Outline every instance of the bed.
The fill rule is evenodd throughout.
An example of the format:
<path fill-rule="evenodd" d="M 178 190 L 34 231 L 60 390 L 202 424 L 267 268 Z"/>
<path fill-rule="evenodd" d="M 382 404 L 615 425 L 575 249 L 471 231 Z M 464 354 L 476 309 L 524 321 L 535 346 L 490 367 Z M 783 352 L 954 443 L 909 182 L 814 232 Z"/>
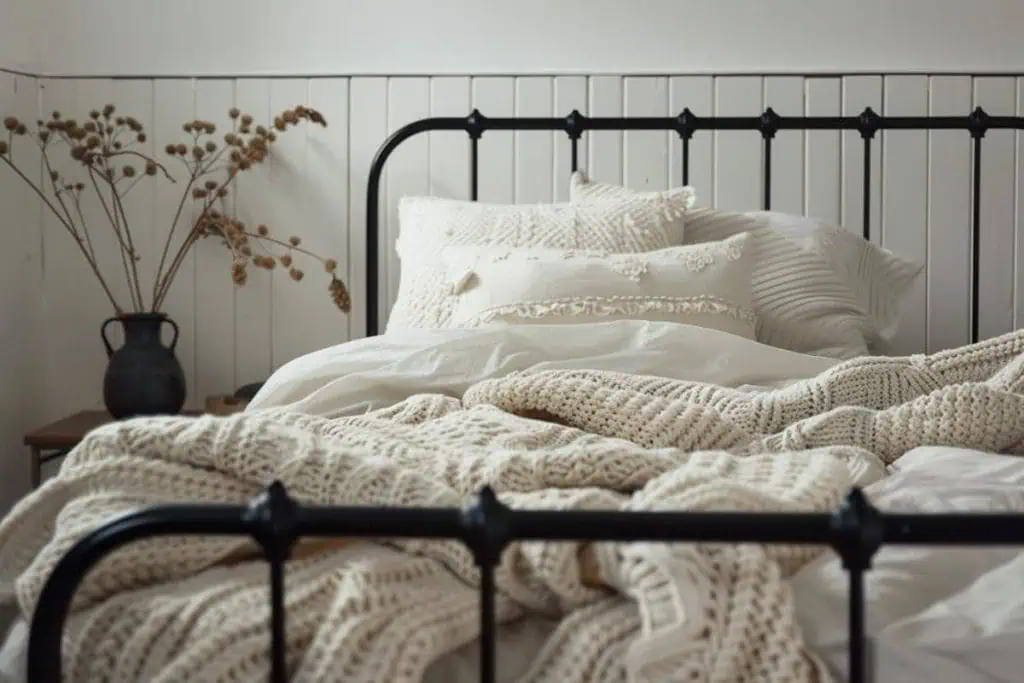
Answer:
<path fill-rule="evenodd" d="M 1012 680 L 1019 669 L 1024 602 L 1019 599 L 1024 471 L 1024 334 L 978 340 L 978 243 L 982 216 L 979 165 L 986 130 L 1024 127 L 1024 119 L 975 112 L 961 117 L 782 117 L 769 110 L 756 117 L 592 118 L 575 112 L 564 118 L 435 118 L 410 123 L 386 141 L 369 171 L 367 215 L 367 337 L 301 357 L 276 371 L 241 416 L 131 420 L 96 431 L 71 455 L 58 476 L 19 504 L 0 526 L 0 574 L 29 620 L 16 623 L 0 656 L 10 680 L 287 680 L 630 681 L 665 680 Z M 786 129 L 859 130 L 867 162 L 878 130 L 960 129 L 974 140 L 972 345 L 926 355 L 886 358 L 883 345 L 898 321 L 898 301 L 921 267 L 871 245 L 870 210 L 859 233 L 771 211 L 771 140 Z M 513 207 L 422 197 L 401 200 L 403 280 L 384 335 L 379 333 L 380 187 L 385 161 L 404 139 L 429 130 L 465 130 L 471 138 L 471 199 L 477 199 L 478 140 L 489 130 L 564 131 L 571 141 L 573 200 L 564 205 Z M 642 193 L 588 179 L 577 167 L 577 143 L 588 130 L 675 130 L 682 139 L 683 184 L 687 183 L 689 140 L 703 130 L 757 130 L 764 146 L 764 211 L 736 214 L 697 209 L 694 187 Z M 871 163 L 865 163 L 864 203 L 869 202 Z"/>

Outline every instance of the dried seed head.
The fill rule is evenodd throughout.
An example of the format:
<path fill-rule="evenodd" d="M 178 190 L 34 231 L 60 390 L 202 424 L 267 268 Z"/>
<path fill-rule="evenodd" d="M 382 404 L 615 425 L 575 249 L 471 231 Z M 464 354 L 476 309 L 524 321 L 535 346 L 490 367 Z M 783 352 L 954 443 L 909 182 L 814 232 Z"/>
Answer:
<path fill-rule="evenodd" d="M 206 190 L 202 188 L 196 188 L 192 189 L 192 195 L 194 199 L 201 199 L 206 198 L 208 194 Z"/>
<path fill-rule="evenodd" d="M 85 185 L 83 182 L 79 182 L 75 184 L 75 188 L 74 189 L 79 192 L 84 191 L 85 187 Z"/>
<path fill-rule="evenodd" d="M 99 119 L 101 115 L 100 111 L 94 109 L 89 112 L 89 117 L 94 120 L 95 120 Z"/>
<path fill-rule="evenodd" d="M 89 148 L 95 148 L 100 146 L 101 142 L 100 138 L 96 135 L 92 135 L 87 138 L 86 145 Z"/>
<path fill-rule="evenodd" d="M 186 145 L 182 143 L 178 143 L 175 148 L 177 153 L 178 154 L 183 156 L 188 153 L 188 149 Z"/>
<path fill-rule="evenodd" d="M 14 133 L 17 135 L 24 135 L 27 133 L 27 129 L 26 125 L 22 123 L 18 123 L 15 129 Z"/>
<path fill-rule="evenodd" d="M 140 132 L 137 136 L 137 142 L 141 143 L 145 143 L 147 139 L 147 137 L 145 133 Z"/>
<path fill-rule="evenodd" d="M 292 264 L 292 258 L 289 254 L 285 254 L 278 258 L 282 266 L 286 267 L 290 267 Z"/>
<path fill-rule="evenodd" d="M 300 242 L 300 238 L 296 236 L 291 236 L 288 241 L 291 246 L 295 247 L 299 246 Z"/>
<path fill-rule="evenodd" d="M 276 117 L 274 121 L 274 127 L 279 131 L 284 131 L 286 127 L 285 120 L 281 117 Z"/>
<path fill-rule="evenodd" d="M 59 111 L 53 111 L 51 114 L 52 119 L 56 121 L 56 120 L 60 120 L 62 115 Z"/>
<path fill-rule="evenodd" d="M 88 121 L 83 124 L 83 129 L 90 133 L 95 133 L 97 130 L 97 124 L 93 121 Z"/>
<path fill-rule="evenodd" d="M 50 136 L 50 132 L 46 130 L 41 130 L 38 134 L 39 139 L 45 144 L 49 140 Z"/>
<path fill-rule="evenodd" d="M 7 116 L 4 120 L 4 127 L 9 131 L 14 131 L 20 123 L 17 118 L 13 116 Z"/>
<path fill-rule="evenodd" d="M 70 152 L 72 158 L 78 160 L 82 160 L 85 155 L 87 150 L 84 146 L 79 145 L 72 148 Z"/>
<path fill-rule="evenodd" d="M 244 125 L 242 125 L 239 130 L 240 133 L 243 134 L 247 135 L 251 133 L 251 129 L 250 126 Z"/>
<path fill-rule="evenodd" d="M 123 146 L 123 144 L 119 141 L 115 141 L 112 146 L 116 150 L 121 150 Z"/>
<path fill-rule="evenodd" d="M 228 112 L 229 117 L 233 120 L 238 118 L 240 114 L 240 110 L 236 107 L 231 107 Z"/>
<path fill-rule="evenodd" d="M 269 230 L 267 226 L 262 224 L 257 227 L 257 233 L 261 236 L 266 236 L 269 234 Z"/>
<path fill-rule="evenodd" d="M 59 173 L 56 171 L 51 171 L 49 175 L 51 180 L 51 181 L 56 182 L 59 178 Z"/>
<path fill-rule="evenodd" d="M 123 117 L 117 117 L 115 120 L 116 125 L 121 126 L 126 125 L 126 119 Z"/>
<path fill-rule="evenodd" d="M 108 104 L 104 106 L 102 113 L 104 117 L 108 118 L 112 116 L 115 110 L 115 106 L 112 104 Z"/>
<path fill-rule="evenodd" d="M 238 163 L 238 168 L 243 171 L 249 169 L 251 166 L 251 161 L 247 158 L 242 158 Z"/>
<path fill-rule="evenodd" d="M 228 145 L 233 145 L 237 137 L 235 133 L 231 132 L 227 132 L 224 137 L 224 142 Z"/>
<path fill-rule="evenodd" d="M 207 141 L 204 147 L 207 152 L 212 153 L 216 151 L 217 147 L 216 143 L 212 141 Z"/>
<path fill-rule="evenodd" d="M 256 134 L 261 137 L 265 137 L 269 132 L 263 125 L 258 125 L 255 130 Z"/>
<path fill-rule="evenodd" d="M 140 122 L 133 117 L 129 116 L 126 119 L 127 124 L 133 132 L 140 132 L 143 128 Z"/>
<path fill-rule="evenodd" d="M 165 147 L 165 152 L 168 154 L 173 155 L 177 153 L 177 150 L 176 145 L 172 144 L 167 144 Z"/>
<path fill-rule="evenodd" d="M 335 259 L 327 259 L 324 263 L 324 268 L 327 273 L 333 273 L 336 271 L 338 264 Z"/>
<path fill-rule="evenodd" d="M 335 304 L 342 312 L 349 313 L 351 310 L 351 299 L 347 289 L 343 282 L 338 277 L 332 277 L 331 281 L 328 286 L 329 295 Z"/>
<path fill-rule="evenodd" d="M 217 182 L 213 180 L 207 180 L 204 185 L 207 190 L 215 190 L 217 187 Z"/>
<path fill-rule="evenodd" d="M 187 133 L 192 133 L 193 129 L 193 124 L 190 122 L 185 122 L 182 127 L 184 132 Z"/>
<path fill-rule="evenodd" d="M 131 166 L 125 166 L 122 170 L 123 176 L 130 178 L 136 176 L 136 169 Z"/>
<path fill-rule="evenodd" d="M 297 123 L 298 118 L 294 111 L 286 111 L 282 113 L 282 117 L 286 123 L 294 124 Z"/>
<path fill-rule="evenodd" d="M 196 160 L 200 160 L 204 157 L 205 153 L 204 149 L 196 144 L 192 149 L 192 155 Z"/>
<path fill-rule="evenodd" d="M 228 189 L 224 187 L 221 187 L 221 188 L 217 190 L 216 196 L 219 198 L 223 198 L 227 196 L 228 194 Z"/>
<path fill-rule="evenodd" d="M 292 279 L 296 281 L 300 281 L 304 278 L 304 272 L 296 268 L 291 268 L 289 271 L 289 275 Z"/>
<path fill-rule="evenodd" d="M 230 155 L 231 162 L 237 163 L 243 158 L 240 152 L 236 150 L 233 150 Z"/>
<path fill-rule="evenodd" d="M 147 161 L 146 165 L 145 170 L 146 175 L 150 176 L 154 176 L 157 174 L 158 168 L 156 164 L 151 161 Z"/>
<path fill-rule="evenodd" d="M 9 147 L 7 141 L 0 140 L 0 155 L 5 155 L 9 152 Z"/>
<path fill-rule="evenodd" d="M 241 117 L 241 122 L 243 126 L 248 126 L 252 125 L 254 119 L 250 114 L 246 114 Z"/>

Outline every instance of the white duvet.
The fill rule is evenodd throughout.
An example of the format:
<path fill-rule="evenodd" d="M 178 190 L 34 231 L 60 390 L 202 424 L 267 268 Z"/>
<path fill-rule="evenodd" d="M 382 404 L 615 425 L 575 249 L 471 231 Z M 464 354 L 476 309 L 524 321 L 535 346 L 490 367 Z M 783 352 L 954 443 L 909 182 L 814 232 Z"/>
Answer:
<path fill-rule="evenodd" d="M 386 407 L 417 393 L 441 393 L 456 396 L 479 381 L 526 369 L 600 369 L 708 382 L 731 387 L 775 387 L 816 375 L 839 361 L 781 350 L 723 332 L 672 323 L 621 321 L 605 323 L 557 326 L 520 326 L 497 329 L 408 331 L 341 344 L 298 358 L 276 372 L 250 404 L 249 410 L 286 406 L 318 415 L 341 416 Z M 1024 558 L 1016 548 L 888 548 L 878 553 L 867 586 L 868 631 L 874 638 L 874 663 L 878 681 L 1019 681 L 1024 661 Z M 887 476 L 872 462 L 856 463 L 857 479 L 878 507 L 939 512 L 961 510 L 1024 512 L 1024 464 L 1014 457 L 954 449 L 920 448 L 903 455 Z M 807 640 L 841 676 L 845 669 L 846 635 L 846 581 L 837 559 L 829 552 L 808 565 L 792 578 L 801 626 Z M 526 668 L 552 626 L 536 619 L 504 627 L 499 655 L 500 681 L 512 681 Z M 427 674 L 430 681 L 476 681 L 476 645 L 470 645 L 437 662 Z M 22 681 L 24 624 L 18 627 L 0 657 L 0 680 Z"/>
<path fill-rule="evenodd" d="M 334 346 L 294 360 L 275 373 L 250 405 L 250 409 L 288 405 L 305 412 L 337 416 L 384 407 L 415 393 L 445 393 L 457 397 L 473 383 L 519 370 L 585 368 L 618 371 L 708 382 L 731 387 L 775 387 L 818 374 L 839 361 L 782 350 L 724 332 L 673 323 L 616 320 L 608 323 L 556 326 L 518 326 L 495 329 L 405 331 Z M 872 654 L 877 681 L 982 682 L 1020 680 L 1024 665 L 1024 558 L 1019 548 L 992 547 L 937 548 L 883 547 L 867 580 L 867 627 L 873 639 Z M 876 469 L 864 462 L 859 478 L 874 504 L 885 509 L 936 512 L 974 510 L 1024 513 L 1024 460 L 1011 456 L 948 448 L 918 448 L 899 459 L 889 476 L 877 481 Z M 847 584 L 838 558 L 829 552 L 804 568 L 792 580 L 805 637 L 841 675 L 846 671 Z M 516 670 L 529 662 L 523 654 L 540 645 L 550 626 L 535 621 L 509 630 L 502 652 L 504 680 L 514 681 Z M 475 677 L 475 647 L 467 647 L 460 657 L 445 658 L 432 669 L 440 681 L 459 674 Z"/>

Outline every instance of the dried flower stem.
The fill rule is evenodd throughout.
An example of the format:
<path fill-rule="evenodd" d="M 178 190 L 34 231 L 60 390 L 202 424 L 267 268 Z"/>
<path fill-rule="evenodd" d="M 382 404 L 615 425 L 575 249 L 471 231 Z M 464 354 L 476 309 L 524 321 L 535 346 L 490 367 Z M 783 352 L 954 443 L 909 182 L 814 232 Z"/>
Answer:
<path fill-rule="evenodd" d="M 134 294 L 130 287 L 131 275 L 126 254 L 130 254 L 130 250 L 121 233 L 119 228 L 118 221 L 108 206 L 99 185 L 96 180 L 97 175 L 103 178 L 104 173 L 97 173 L 92 167 L 88 167 L 88 174 L 91 182 L 94 188 L 98 199 L 112 226 L 121 248 L 119 250 L 121 259 L 129 285 L 133 301 L 133 305 L 137 305 Z"/>
<path fill-rule="evenodd" d="M 74 229 L 72 224 L 66 221 L 59 213 L 54 205 L 23 172 L 14 165 L 8 157 L 5 155 L 0 158 L 22 178 L 44 202 L 75 240 L 100 283 L 102 288 L 113 306 L 117 315 L 121 315 L 123 311 L 117 302 L 96 263 L 90 255 L 81 238 Z"/>

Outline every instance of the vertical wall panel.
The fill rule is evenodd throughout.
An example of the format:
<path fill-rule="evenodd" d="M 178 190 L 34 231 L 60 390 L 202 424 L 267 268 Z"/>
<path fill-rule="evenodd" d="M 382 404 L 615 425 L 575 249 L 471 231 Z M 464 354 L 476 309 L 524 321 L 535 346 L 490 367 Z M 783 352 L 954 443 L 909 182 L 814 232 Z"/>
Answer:
<path fill-rule="evenodd" d="M 589 166 L 585 168 L 589 177 L 602 182 L 621 184 L 623 169 L 623 133 L 619 131 L 595 131 L 587 134 Z M 615 76 L 590 77 L 589 107 L 591 116 L 600 117 L 621 117 L 623 113 L 623 79 Z"/>
<path fill-rule="evenodd" d="M 714 110 L 714 79 L 709 76 L 693 76 L 689 77 L 672 77 L 669 82 L 669 114 L 676 117 L 688 107 L 695 116 L 711 116 Z M 711 204 L 714 196 L 713 149 L 713 135 L 707 131 L 695 132 L 690 142 L 689 149 L 689 174 L 688 183 L 695 190 L 697 206 L 707 206 Z M 684 184 L 682 172 L 682 141 L 679 135 L 672 132 L 669 160 L 669 183 L 671 187 L 678 187 Z"/>
<path fill-rule="evenodd" d="M 49 420 L 80 409 L 102 407 L 102 380 L 106 365 L 106 358 L 99 336 L 99 326 L 113 312 L 96 279 L 72 238 L 60 222 L 50 211 L 43 212 L 43 254 L 45 269 L 42 294 L 45 302 L 45 334 L 40 345 L 46 355 L 44 407 L 44 419 Z M 43 87 L 42 107 L 45 112 L 59 111 L 62 116 L 80 118 L 77 81 L 47 81 Z M 51 161 L 53 171 L 72 182 L 88 181 L 80 166 L 68 157 L 65 144 L 52 150 Z M 96 223 L 92 231 L 110 233 L 111 228 Z M 107 272 L 112 278 L 118 272 Z"/>
<path fill-rule="evenodd" d="M 631 130 L 625 132 L 623 143 L 623 184 L 633 190 L 646 191 L 667 189 L 670 139 L 668 131 L 645 131 Z M 624 117 L 640 117 L 644 116 L 663 117 L 668 115 L 668 83 L 665 77 L 629 77 L 624 80 Z"/>
<path fill-rule="evenodd" d="M 589 115 L 586 77 L 570 76 L 554 78 L 554 109 L 552 115 L 556 117 L 567 117 L 574 109 L 585 115 Z M 554 135 L 554 199 L 560 202 L 569 201 L 569 181 L 571 173 L 571 144 L 568 135 L 557 131 Z M 590 133 L 584 133 L 577 146 L 578 165 L 581 170 L 588 169 L 588 148 L 587 139 Z"/>
<path fill-rule="evenodd" d="M 235 374 L 235 305 L 234 287 L 230 275 L 231 253 L 219 237 L 201 239 L 194 247 L 196 263 L 195 285 L 196 375 L 194 397 L 201 405 L 207 396 L 232 393 L 237 386 Z M 230 129 L 229 109 L 235 104 L 234 81 L 227 79 L 197 81 L 195 92 L 196 119 L 216 125 L 216 135 L 199 137 L 200 146 L 211 140 L 222 140 L 223 131 Z M 190 200 L 194 219 L 199 217 L 207 200 L 195 201 Z M 224 174 L 215 173 L 199 180 L 199 184 L 211 181 L 223 182 Z M 270 277 L 272 273 L 256 271 L 250 274 L 252 278 Z M 214 208 L 225 210 L 230 194 L 226 200 L 213 203 Z M 210 168 L 212 157 L 203 157 L 203 169 Z M 286 228 L 275 221 L 271 223 L 278 233 Z M 273 170 L 264 167 L 252 169 L 254 174 Z M 282 327 L 282 322 L 275 319 L 274 330 Z M 192 147 L 191 137 L 186 142 Z"/>
<path fill-rule="evenodd" d="M 38 342 L 43 331 L 41 322 L 41 204 L 31 189 L 5 163 L 0 165 L 0 201 L 7 216 L 3 267 L 0 271 L 0 309 L 3 313 L 3 323 L 0 327 L 0 377 L 4 378 L 5 390 L 0 393 L 0 447 L 6 455 L 0 462 L 0 505 L 5 510 L 28 489 L 30 484 L 29 461 L 22 442 L 22 435 L 40 422 L 40 391 L 46 359 Z M 14 115 L 34 129 L 39 114 L 37 82 L 33 79 L 0 73 L 0 116 Z M 25 175 L 37 182 L 41 177 L 40 156 L 35 146 L 24 139 L 17 139 L 8 156 Z"/>
<path fill-rule="evenodd" d="M 306 166 L 298 171 L 309 200 L 305 207 L 306 219 L 302 225 L 303 239 L 315 254 L 338 261 L 337 276 L 344 281 L 346 274 L 343 264 L 348 260 L 348 243 L 346 215 L 348 206 L 348 79 L 311 79 L 309 87 L 309 104 L 323 114 L 327 122 L 327 127 L 311 124 L 306 125 Z M 307 258 L 306 278 L 297 287 L 305 298 L 305 310 L 298 311 L 304 318 L 296 323 L 296 328 L 305 330 L 308 337 L 302 339 L 298 349 L 307 352 L 344 342 L 349 339 L 349 315 L 343 313 L 329 297 L 327 289 L 331 280 L 322 263 Z"/>
<path fill-rule="evenodd" d="M 842 134 L 842 193 L 840 199 L 842 210 L 841 220 L 845 228 L 859 235 L 863 235 L 864 213 L 864 142 L 859 132 L 849 131 Z M 853 76 L 843 78 L 842 87 L 843 116 L 859 116 L 866 107 L 871 107 L 876 114 L 883 115 L 882 78 L 878 76 Z M 869 215 L 870 240 L 880 243 L 881 227 L 882 149 L 880 135 L 876 135 L 871 143 Z"/>
<path fill-rule="evenodd" d="M 981 267 L 979 275 L 979 337 L 984 338 L 1005 333 L 1013 328 L 1013 287 L 1015 160 L 1015 133 L 1007 130 L 988 131 L 982 144 L 981 195 Z M 974 79 L 974 103 L 990 113 L 1014 111 L 1016 104 L 1015 80 L 1010 77 L 987 77 Z"/>
<path fill-rule="evenodd" d="M 181 204 L 187 178 L 184 166 L 179 160 L 160 150 L 158 158 L 166 165 L 177 182 L 173 184 L 165 181 L 157 182 L 154 189 L 155 201 L 154 240 L 163 257 L 165 246 L 169 245 L 162 269 L 166 274 L 174 255 L 192 228 L 192 199 L 187 196 Z M 195 314 L 196 278 L 195 248 L 188 253 L 161 308 L 181 328 L 177 354 L 185 373 L 189 406 L 196 407 L 201 405 L 196 382 L 196 354 L 197 342 Z M 190 79 L 169 79 L 154 81 L 154 113 L 153 136 L 159 150 L 170 144 L 185 141 L 182 124 L 196 118 L 194 82 Z M 184 207 L 178 215 L 179 206 Z"/>
<path fill-rule="evenodd" d="M 840 223 L 840 147 L 838 131 L 809 131 L 805 133 L 806 155 L 806 169 L 805 214 L 836 224 Z M 806 94 L 805 110 L 808 116 L 838 116 L 841 112 L 841 81 L 837 78 L 809 78 L 806 83 Z"/>
<path fill-rule="evenodd" d="M 514 150 L 514 134 L 510 131 L 489 131 L 482 136 L 478 146 L 480 164 L 479 169 L 479 200 L 487 202 L 510 203 L 514 201 L 515 195 Z M 497 117 L 515 115 L 515 84 L 513 78 L 485 77 L 472 79 L 472 97 L 473 107 L 480 110 L 485 116 Z"/>
<path fill-rule="evenodd" d="M 751 131 L 716 131 L 714 135 L 715 145 L 715 207 L 725 210 L 756 210 L 761 208 L 763 155 L 760 133 Z M 758 77 L 717 77 L 715 98 L 716 106 L 715 114 L 719 116 L 753 116 L 763 111 L 762 90 L 762 79 Z"/>
<path fill-rule="evenodd" d="M 398 206 L 401 197 L 409 195 L 425 195 L 428 191 L 429 155 L 428 138 L 424 135 L 418 135 L 403 143 L 392 156 L 385 171 L 387 175 L 387 231 L 382 253 L 386 258 L 386 287 L 380 291 L 388 312 L 397 295 L 400 276 L 400 264 L 394 246 L 399 233 Z M 392 132 L 411 122 L 428 116 L 430 104 L 429 80 L 425 78 L 394 78 L 389 80 L 388 101 L 388 129 Z"/>
<path fill-rule="evenodd" d="M 923 131 L 899 131 L 885 131 L 882 135 L 884 159 L 882 245 L 904 257 L 923 263 L 927 256 L 927 236 L 926 211 L 928 200 L 927 173 L 927 134 Z M 917 352 L 925 348 L 927 325 L 927 271 L 916 280 L 905 301 L 899 329 L 888 351 L 898 355 Z M 923 76 L 899 76 L 885 78 L 885 111 L 887 115 L 915 116 L 928 114 L 928 78 Z"/>
<path fill-rule="evenodd" d="M 349 120 L 349 164 L 350 168 L 348 226 L 349 245 L 348 282 L 353 305 L 350 321 L 350 333 L 352 338 L 364 337 L 366 333 L 366 211 L 368 174 L 377 149 L 387 134 L 388 117 L 387 108 L 387 78 L 357 78 L 350 81 Z M 380 221 L 378 238 L 382 254 L 394 244 L 386 242 L 387 197 L 385 176 L 382 180 L 379 208 Z M 379 300 L 381 333 L 388 309 L 388 303 L 383 297 Z M 381 284 L 385 275 L 383 268 L 379 273 Z"/>
<path fill-rule="evenodd" d="M 964 130 L 954 131 L 931 131 L 928 135 L 928 252 L 927 256 L 928 312 L 927 344 L 929 350 L 934 351 L 970 343 L 970 323 L 971 253 L 969 248 L 971 231 L 971 138 Z M 972 96 L 970 76 L 944 76 L 930 79 L 929 92 L 929 114 L 934 115 L 963 115 L 971 109 Z"/>
<path fill-rule="evenodd" d="M 553 170 L 554 166 L 553 147 L 554 133 L 549 131 L 514 131 L 514 135 L 515 203 L 550 202 L 553 198 Z M 522 77 L 515 79 L 515 116 L 520 117 L 550 117 L 553 107 L 553 80 L 547 77 Z"/>
<path fill-rule="evenodd" d="M 431 131 L 428 135 L 430 166 L 429 181 L 431 195 L 459 199 L 468 199 L 470 195 L 470 175 L 469 136 L 463 131 Z M 430 116 L 435 117 L 466 117 L 471 111 L 471 86 L 469 77 L 443 77 L 430 79 Z"/>
<path fill-rule="evenodd" d="M 1024 325 L 1024 191 L 1021 186 L 1024 182 L 1024 132 L 1016 131 L 1016 161 L 1015 186 L 1016 190 L 1015 199 L 1016 213 L 1015 240 L 1015 309 L 1014 326 L 1016 330 Z M 1017 97 L 1016 116 L 1024 116 L 1024 78 L 1018 78 L 1016 84 Z"/>
<path fill-rule="evenodd" d="M 272 296 L 273 274 L 250 265 L 246 285 L 235 288 L 235 337 L 237 341 L 235 356 L 236 383 L 240 386 L 265 379 L 274 366 L 271 358 L 272 330 L 275 323 Z M 268 224 L 272 219 L 273 204 L 276 200 L 268 174 L 270 161 L 264 167 L 239 174 L 233 186 L 233 198 L 237 217 L 244 222 L 250 232 L 257 230 L 259 225 Z M 272 83 L 267 79 L 238 79 L 235 84 L 235 103 L 242 113 L 253 116 L 255 121 L 265 126 L 273 120 L 270 104 Z M 226 131 L 237 131 L 239 124 L 236 120 Z M 286 226 L 274 225 L 277 236 Z M 254 245 L 254 255 L 263 251 Z"/>
<path fill-rule="evenodd" d="M 772 210 L 797 214 L 804 213 L 804 179 L 805 161 L 804 154 L 805 146 L 804 135 L 799 131 L 779 131 L 773 141 L 771 203 Z M 773 108 L 775 112 L 782 116 L 802 116 L 804 112 L 805 89 L 803 77 L 779 76 L 764 78 L 764 106 Z"/>

